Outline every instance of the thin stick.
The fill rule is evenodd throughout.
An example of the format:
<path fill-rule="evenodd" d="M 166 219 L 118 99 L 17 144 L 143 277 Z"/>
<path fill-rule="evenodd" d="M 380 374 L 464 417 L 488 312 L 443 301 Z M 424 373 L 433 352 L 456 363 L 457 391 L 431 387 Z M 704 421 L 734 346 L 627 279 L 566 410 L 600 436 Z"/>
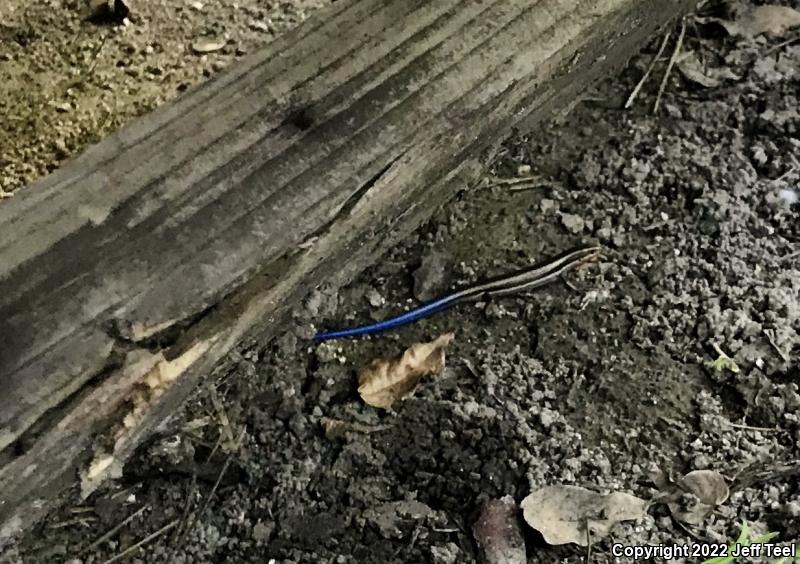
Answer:
<path fill-rule="evenodd" d="M 197 484 L 197 474 L 196 470 L 193 470 L 192 475 L 192 480 L 189 489 L 189 494 L 187 497 L 183 512 L 178 526 L 173 534 L 173 540 L 181 539 L 184 528 L 188 520 Z M 177 544 L 173 542 L 173 546 L 177 546 Z"/>
<path fill-rule="evenodd" d="M 217 414 L 218 419 L 227 441 L 227 446 L 230 450 L 235 443 L 235 439 L 231 424 L 217 390 L 213 385 L 209 385 L 209 396 Z"/>
<path fill-rule="evenodd" d="M 789 362 L 789 358 L 780 348 L 774 340 L 774 333 L 771 331 L 765 329 L 761 331 L 767 339 L 769 343 L 785 363 Z"/>
<path fill-rule="evenodd" d="M 656 114 L 659 108 L 662 96 L 666 88 L 671 71 L 680 53 L 686 29 L 686 25 L 684 20 L 682 20 L 679 35 L 675 47 L 668 63 L 667 68 L 661 82 L 655 103 L 654 102 L 653 113 Z"/>
<path fill-rule="evenodd" d="M 799 40 L 800 40 L 800 32 L 796 32 L 793 36 L 786 40 L 772 47 L 765 52 L 765 55 L 770 55 L 775 52 L 786 46 Z"/>
<path fill-rule="evenodd" d="M 522 184 L 523 183 L 510 186 L 508 190 L 510 192 L 519 192 L 543 188 L 550 186 L 556 187 L 558 183 L 542 179 L 541 181 Z"/>
<path fill-rule="evenodd" d="M 685 525 L 678 519 L 673 519 L 673 521 L 679 525 L 684 531 L 696 540 L 702 542 L 708 542 L 707 540 L 701 537 L 694 532 Z"/>
<path fill-rule="evenodd" d="M 222 480 L 227 469 L 232 461 L 233 453 L 230 453 L 227 457 L 213 486 L 199 514 L 199 517 L 202 517 L 206 512 L 211 503 L 216 492 Z"/>
<path fill-rule="evenodd" d="M 131 553 L 165 533 L 178 524 L 178 519 L 175 519 L 160 529 L 113 557 L 105 561 L 104 564 L 111 564 L 125 557 Z"/>
<path fill-rule="evenodd" d="M 48 528 L 53 530 L 67 527 L 75 525 L 88 525 L 98 519 L 91 517 L 77 517 L 49 525 Z"/>
<path fill-rule="evenodd" d="M 180 548 L 189 532 L 193 529 L 198 520 L 203 517 L 209 506 L 232 460 L 234 453 L 238 451 L 244 436 L 246 430 L 242 429 L 241 433 L 234 443 L 232 452 L 227 457 L 212 488 L 205 500 L 203 505 L 199 512 L 194 514 L 186 527 L 183 529 L 176 545 L 176 550 Z"/>
<path fill-rule="evenodd" d="M 671 35 L 671 29 L 664 37 L 660 47 L 658 51 L 651 61 L 644 74 L 631 93 L 623 108 L 628 110 L 632 105 L 639 93 L 664 51 Z"/>
<path fill-rule="evenodd" d="M 106 541 L 113 537 L 120 529 L 129 523 L 143 512 L 149 506 L 145 505 L 127 517 L 122 521 L 113 527 L 107 532 L 83 550 L 80 553 L 86 553 L 96 548 Z"/>
<path fill-rule="evenodd" d="M 744 424 L 739 424 L 724 420 L 720 420 L 726 425 L 732 428 L 755 431 L 776 433 L 785 432 L 789 432 L 785 430 L 777 428 L 771 428 L 752 426 Z"/>
<path fill-rule="evenodd" d="M 514 185 L 529 182 L 538 182 L 542 180 L 541 175 L 532 175 L 517 177 L 496 177 L 488 179 L 488 182 L 479 188 L 488 188 L 505 185 Z"/>
<path fill-rule="evenodd" d="M 586 560 L 587 564 L 591 563 L 592 549 L 592 543 L 590 525 L 590 521 L 587 517 L 586 524 L 587 550 Z"/>

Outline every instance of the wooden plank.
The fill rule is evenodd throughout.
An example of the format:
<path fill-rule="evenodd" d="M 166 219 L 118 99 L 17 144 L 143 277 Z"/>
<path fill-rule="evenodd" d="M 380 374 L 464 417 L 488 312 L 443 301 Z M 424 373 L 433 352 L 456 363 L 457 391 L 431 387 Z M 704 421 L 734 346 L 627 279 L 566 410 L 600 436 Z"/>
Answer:
<path fill-rule="evenodd" d="M 346 281 L 429 216 L 434 208 L 476 177 L 482 152 L 522 118 L 539 119 L 569 102 L 592 81 L 621 62 L 658 27 L 692 3 L 649 0 L 416 0 L 344 0 L 237 66 L 109 138 L 0 208 L 0 400 L 0 546 L 44 514 L 54 496 L 81 474 L 84 494 L 118 470 L 125 459 L 239 340 L 255 332 L 268 339 L 278 332 L 287 307 L 325 280 Z"/>

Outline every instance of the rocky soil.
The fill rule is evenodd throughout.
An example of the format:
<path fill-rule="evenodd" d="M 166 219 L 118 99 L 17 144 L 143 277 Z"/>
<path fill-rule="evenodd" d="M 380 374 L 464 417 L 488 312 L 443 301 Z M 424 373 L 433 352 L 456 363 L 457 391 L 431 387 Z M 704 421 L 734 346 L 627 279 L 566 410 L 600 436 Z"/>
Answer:
<path fill-rule="evenodd" d="M 172 427 L 141 450 L 122 478 L 82 503 L 73 500 L 3 558 L 10 562 L 101 563 L 122 555 L 134 562 L 396 562 L 445 564 L 477 561 L 473 528 L 482 502 L 511 494 L 517 502 L 545 485 L 570 484 L 601 492 L 622 491 L 650 500 L 659 496 L 656 475 L 679 477 L 692 470 L 714 470 L 727 479 L 731 495 L 696 525 L 674 519 L 665 503 L 654 503 L 642 519 L 620 523 L 588 550 L 592 562 L 614 562 L 613 545 L 729 543 L 747 521 L 753 537 L 774 531 L 778 543 L 800 543 L 800 222 L 800 36 L 791 30 L 774 37 L 736 37 L 712 18 L 734 16 L 707 10 L 676 26 L 638 95 L 626 104 L 663 42 L 659 36 L 623 72 L 590 91 L 574 109 L 533 132 L 512 131 L 480 184 L 468 187 L 401 246 L 347 288 L 321 287 L 295 309 L 292 327 L 274 343 L 244 343 L 174 419 Z M 27 7 L 15 0 L 3 20 L 2 64 L 19 78 L 0 85 L 0 112 L 11 117 L 0 141 L 4 190 L 12 192 L 102 135 L 248 51 L 287 21 L 296 21 L 312 3 L 166 4 L 140 1 L 129 25 L 89 26 L 62 1 Z M 313 345 L 307 340 L 314 328 L 350 325 L 386 317 L 449 288 L 537 262 L 588 242 L 603 246 L 603 258 L 532 294 L 458 307 L 385 335 Z M 364 405 L 356 390 L 355 372 L 373 358 L 398 355 L 410 344 L 455 331 L 443 374 L 425 380 L 414 395 L 387 412 Z M 524 528 L 528 563 L 585 562 L 588 548 L 570 544 L 550 547 L 538 532 Z M 227 38 L 221 50 L 198 56 L 190 48 L 200 37 Z M 659 96 L 658 91 L 680 36 L 680 49 Z"/>

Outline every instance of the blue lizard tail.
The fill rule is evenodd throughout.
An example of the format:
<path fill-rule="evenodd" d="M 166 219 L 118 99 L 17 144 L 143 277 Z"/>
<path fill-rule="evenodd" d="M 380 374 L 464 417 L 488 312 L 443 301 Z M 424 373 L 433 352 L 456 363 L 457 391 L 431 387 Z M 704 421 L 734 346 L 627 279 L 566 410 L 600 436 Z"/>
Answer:
<path fill-rule="evenodd" d="M 345 329 L 318 333 L 313 338 L 314 341 L 319 342 L 332 339 L 361 336 L 391 330 L 429 316 L 450 306 L 457 300 L 456 296 L 449 295 L 394 317 L 376 323 Z"/>

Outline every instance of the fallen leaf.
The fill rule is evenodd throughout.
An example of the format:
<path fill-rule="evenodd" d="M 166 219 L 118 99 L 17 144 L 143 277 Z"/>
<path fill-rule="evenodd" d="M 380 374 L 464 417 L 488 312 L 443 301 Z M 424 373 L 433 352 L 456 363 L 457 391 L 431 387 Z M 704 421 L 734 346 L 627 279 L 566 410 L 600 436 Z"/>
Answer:
<path fill-rule="evenodd" d="M 359 385 L 358 392 L 366 403 L 374 407 L 388 409 L 395 402 L 412 394 L 423 376 L 442 373 L 445 363 L 445 350 L 450 344 L 455 336 L 449 332 L 428 343 L 417 343 L 408 348 L 401 357 L 393 359 L 376 359 L 360 371 L 358 379 Z"/>
<path fill-rule="evenodd" d="M 506 496 L 500 499 L 487 500 L 481 507 L 480 515 L 473 528 L 473 534 L 480 550 L 483 564 L 523 564 L 527 562 L 524 538 L 519 519 L 519 509 L 512 496 Z"/>
<path fill-rule="evenodd" d="M 682 54 L 676 63 L 678 69 L 686 79 L 707 88 L 711 88 L 719 86 L 725 80 L 740 80 L 738 76 L 725 67 L 715 67 L 705 64 L 700 59 L 696 53 L 691 50 Z"/>
<path fill-rule="evenodd" d="M 800 25 L 800 12 L 790 7 L 777 5 L 761 5 L 745 11 L 740 17 L 733 21 L 727 20 L 717 20 L 726 30 L 729 34 L 735 36 L 754 37 L 761 34 L 767 34 L 775 36 L 781 36 L 787 31 Z"/>
<path fill-rule="evenodd" d="M 648 502 L 632 495 L 619 492 L 603 495 L 581 487 L 566 485 L 546 486 L 532 493 L 523 500 L 521 504 L 525 521 L 532 527 L 540 532 L 548 544 L 555 545 L 573 543 L 586 547 L 589 541 L 595 542 L 605 537 L 616 523 L 626 520 L 636 520 L 644 515 L 648 506 Z"/>
<path fill-rule="evenodd" d="M 697 470 L 688 473 L 675 483 L 669 486 L 667 504 L 673 516 L 681 522 L 692 525 L 700 525 L 715 507 L 725 502 L 729 495 L 729 488 L 723 476 L 714 470 Z"/>

